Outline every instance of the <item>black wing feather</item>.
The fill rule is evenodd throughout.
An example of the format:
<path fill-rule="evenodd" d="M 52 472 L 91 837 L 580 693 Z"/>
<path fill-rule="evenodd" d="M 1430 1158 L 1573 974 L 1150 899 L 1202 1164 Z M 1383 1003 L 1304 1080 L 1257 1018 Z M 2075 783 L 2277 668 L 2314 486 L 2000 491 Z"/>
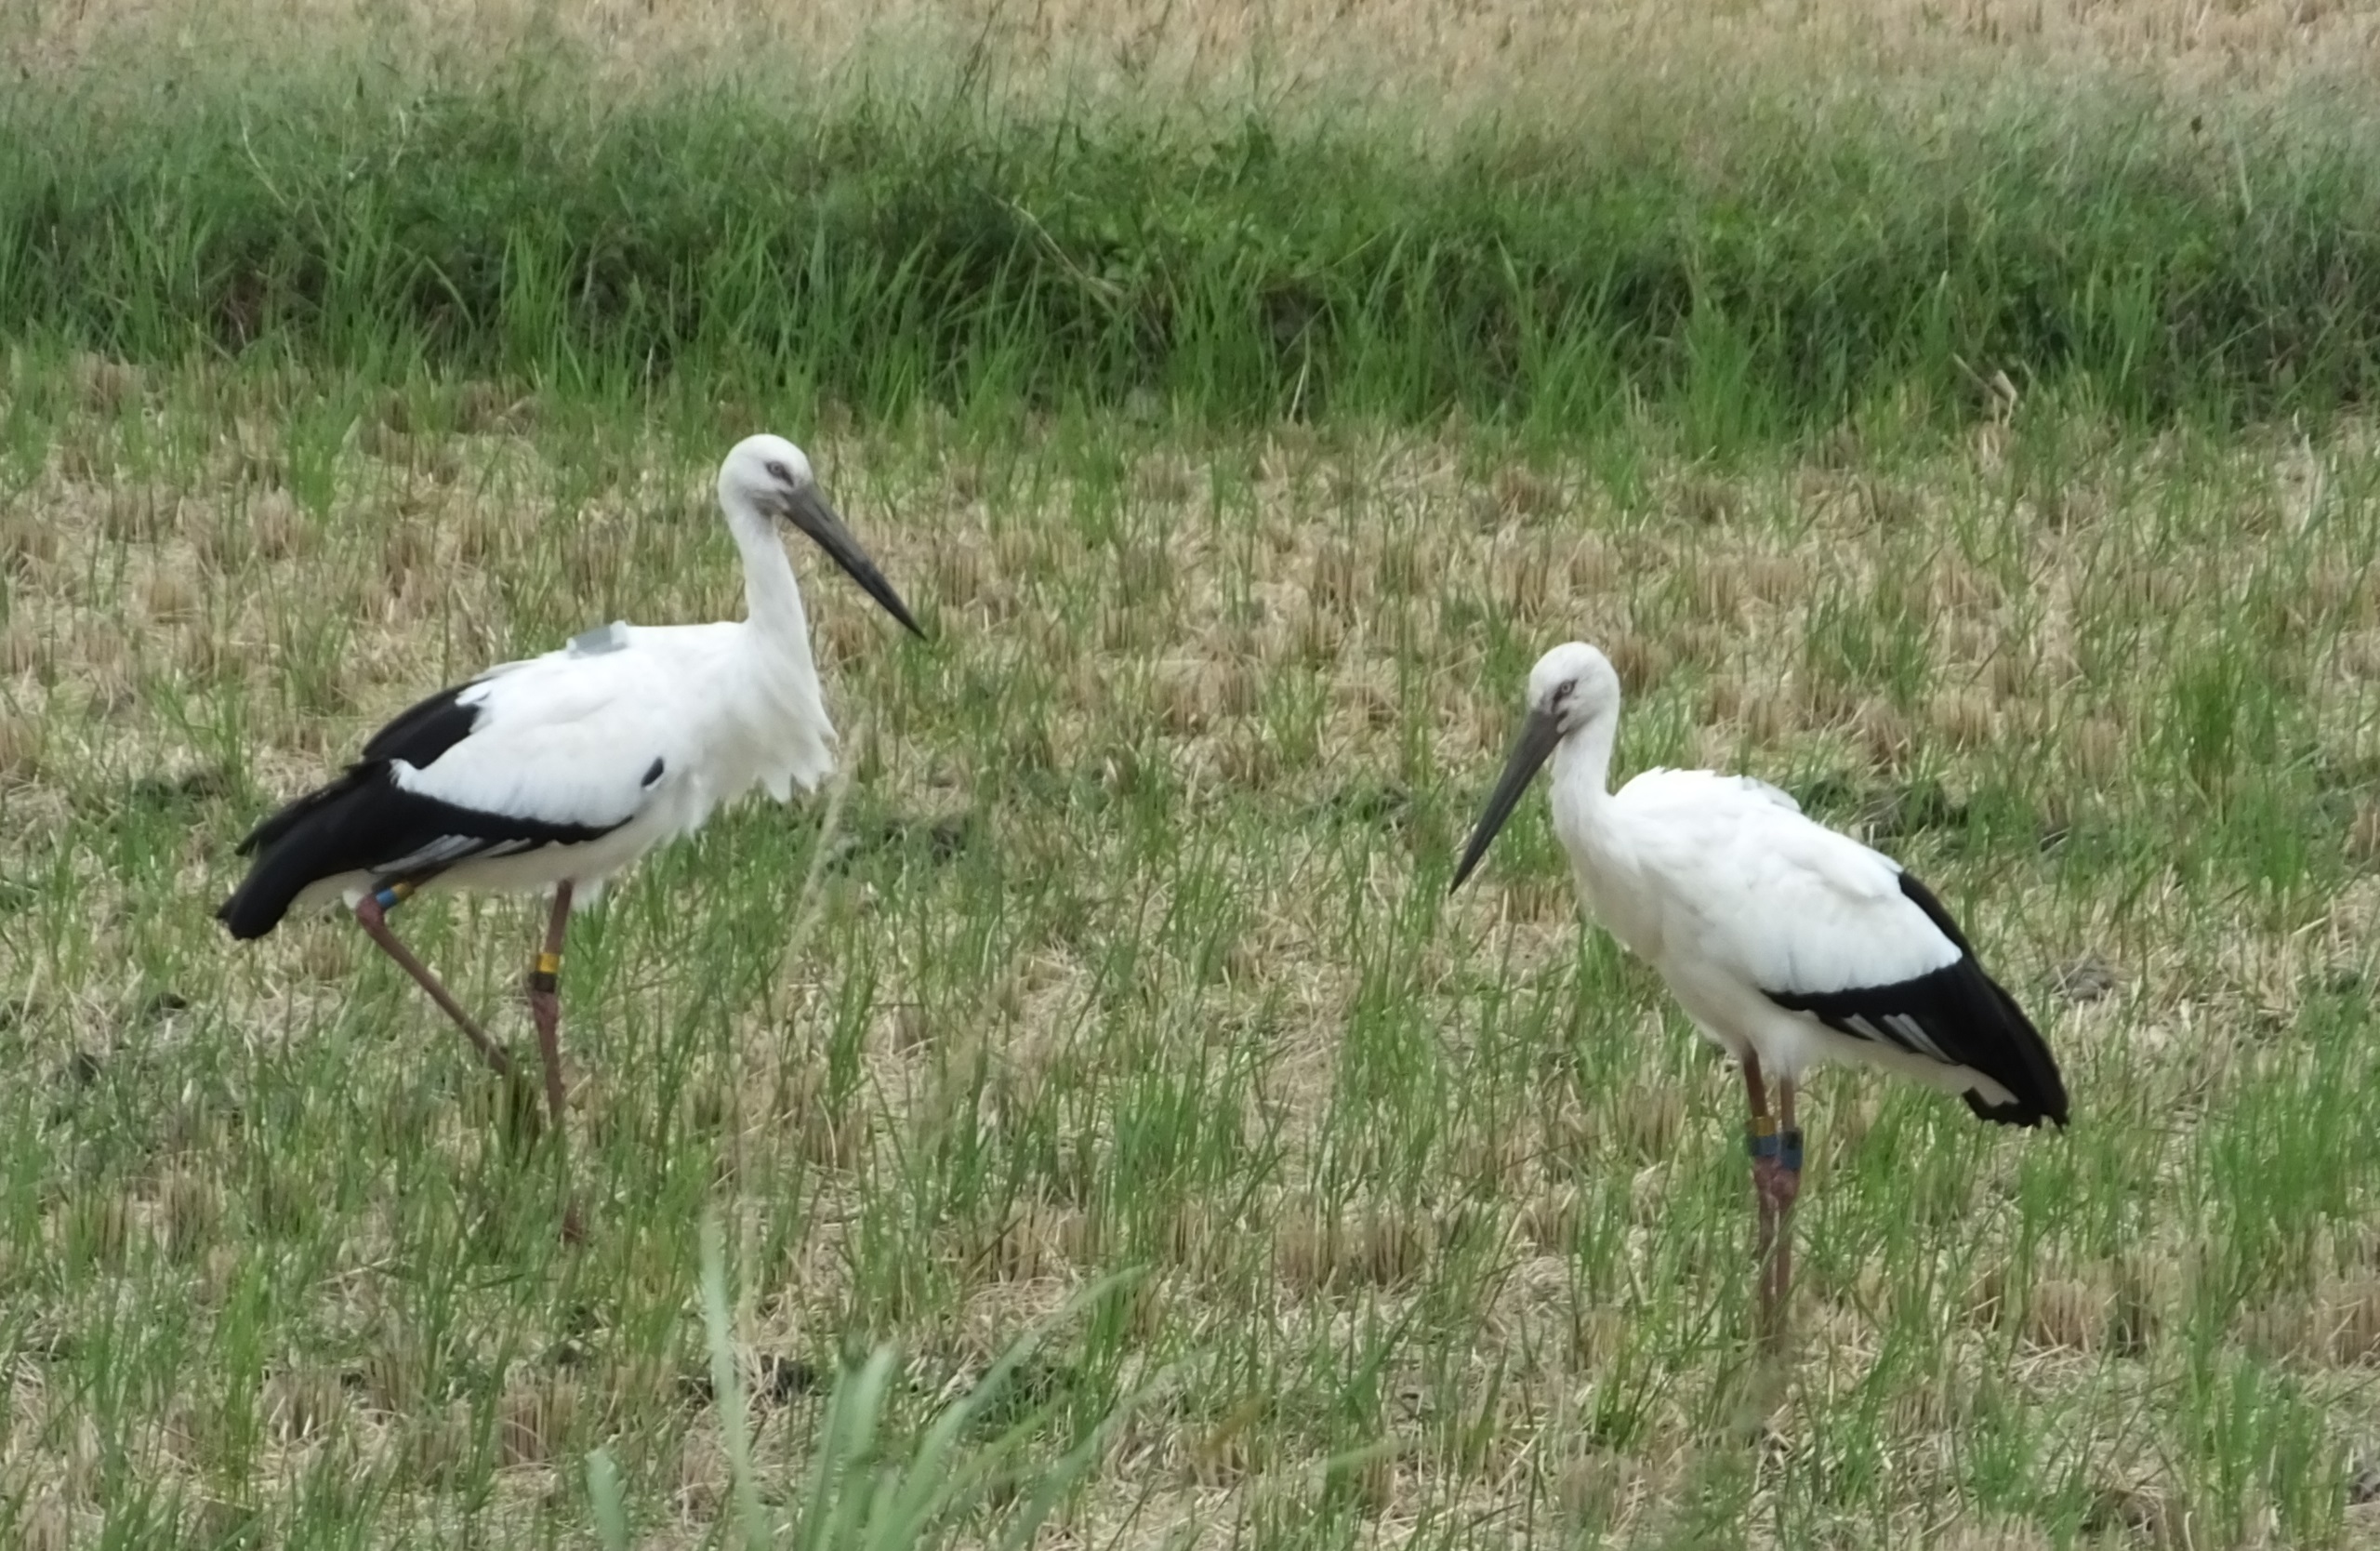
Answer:
<path fill-rule="evenodd" d="M 418 769 L 428 766 L 469 735 L 479 722 L 483 707 L 460 701 L 461 695 L 483 682 L 483 676 L 442 690 L 416 704 L 388 722 L 364 745 L 360 762 L 402 761 Z"/>
<path fill-rule="evenodd" d="M 469 735 L 480 718 L 481 707 L 460 702 L 461 694 L 481 681 L 475 679 L 443 690 L 407 709 L 371 736 L 359 758 L 339 778 L 284 806 L 259 824 L 239 842 L 234 854 L 245 855 L 271 847 L 322 806 L 347 797 L 359 783 L 367 782 L 390 761 L 402 761 L 418 769 L 429 765 Z"/>
<path fill-rule="evenodd" d="M 466 684 L 450 687 L 411 708 L 373 736 L 361 757 L 334 781 L 294 801 L 259 824 L 240 844 L 238 854 L 257 856 L 246 878 L 216 913 L 235 938 L 255 938 L 272 931 L 305 888 L 321 880 L 358 871 L 418 882 L 470 857 L 591 842 L 619 826 L 562 823 L 483 812 L 407 790 L 396 783 L 392 762 L 425 768 L 470 734 L 481 709 L 457 700 Z"/>
<path fill-rule="evenodd" d="M 1807 1012 L 1839 1032 L 1980 1072 L 2012 1094 L 2012 1103 L 1990 1105 L 1971 1091 L 1964 1095 L 1972 1111 L 1987 1120 L 2030 1127 L 2047 1120 L 2065 1126 L 2069 1105 L 2060 1073 L 2046 1043 L 2012 996 L 1984 971 L 1969 942 L 1935 895 L 1911 872 L 1899 872 L 1901 890 L 1959 949 L 1960 958 L 1940 969 L 1894 984 L 1819 993 L 1765 990 L 1769 1000 L 1789 1010 Z"/>

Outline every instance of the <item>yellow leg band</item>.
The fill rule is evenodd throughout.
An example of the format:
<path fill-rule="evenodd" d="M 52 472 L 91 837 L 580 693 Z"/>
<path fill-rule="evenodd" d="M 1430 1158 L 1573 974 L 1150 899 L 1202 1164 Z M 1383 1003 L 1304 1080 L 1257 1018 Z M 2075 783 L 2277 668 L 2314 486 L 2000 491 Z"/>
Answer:
<path fill-rule="evenodd" d="M 536 971 L 541 974 L 550 975 L 558 974 L 562 961 L 562 957 L 559 953 L 541 952 L 536 957 Z"/>

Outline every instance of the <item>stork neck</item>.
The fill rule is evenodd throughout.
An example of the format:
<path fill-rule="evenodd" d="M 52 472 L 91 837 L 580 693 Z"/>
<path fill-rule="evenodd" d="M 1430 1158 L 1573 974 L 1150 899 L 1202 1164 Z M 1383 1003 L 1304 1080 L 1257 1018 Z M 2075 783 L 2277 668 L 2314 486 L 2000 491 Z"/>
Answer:
<path fill-rule="evenodd" d="M 1585 813 L 1597 815 L 1608 800 L 1607 778 L 1616 741 L 1617 715 L 1606 714 L 1592 719 L 1565 736 L 1555 749 L 1553 758 L 1553 780 L 1563 792 L 1581 804 Z"/>
<path fill-rule="evenodd" d="M 1555 833 L 1568 856 L 1591 914 L 1609 925 L 1624 904 L 1613 895 L 1615 886 L 1625 895 L 1631 849 L 1626 826 L 1606 785 L 1616 736 L 1617 715 L 1605 714 L 1576 729 L 1557 746 L 1552 759 L 1552 806 Z"/>
<path fill-rule="evenodd" d="M 745 577 L 748 621 L 761 633 L 783 643 L 806 659 L 810 654 L 806 614 L 787 552 L 774 526 L 764 515 L 739 500 L 725 501 L 729 526 L 741 556 Z"/>

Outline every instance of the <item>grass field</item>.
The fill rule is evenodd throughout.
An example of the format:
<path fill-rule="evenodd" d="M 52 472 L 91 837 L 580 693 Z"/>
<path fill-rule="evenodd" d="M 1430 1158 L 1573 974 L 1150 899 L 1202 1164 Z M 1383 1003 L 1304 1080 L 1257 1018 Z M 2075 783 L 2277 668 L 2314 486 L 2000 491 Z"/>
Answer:
<path fill-rule="evenodd" d="M 45 8 L 0 33 L 13 61 L 72 81 L 0 105 L 20 150 L 0 177 L 0 1544 L 34 1548 L 596 1544 L 609 1470 L 632 1544 L 703 1546 L 802 1512 L 831 1409 L 879 1398 L 894 1462 L 1029 1329 L 1045 1337 L 957 1421 L 959 1453 L 1041 1471 L 956 1512 L 949 1533 L 985 1544 L 1055 1483 L 1044 1544 L 2341 1545 L 2380 1542 L 2380 1053 L 2370 1007 L 2380 855 L 2380 441 L 2363 406 L 2380 341 L 2367 264 L 2372 22 L 2311 0 L 2290 15 L 2148 7 L 1743 11 L 1659 42 L 1644 13 L 1380 7 L 1370 36 L 1453 42 L 1362 54 L 1322 10 L 918 9 L 901 25 L 998 56 L 998 86 L 946 125 L 853 74 L 885 42 L 730 7 L 382 7 L 336 38 L 386 74 L 307 76 L 282 97 L 158 86 L 197 50 L 174 7 Z M 747 806 L 641 868 L 575 935 L 562 996 L 589 1244 L 557 1240 L 557 1155 L 413 987 L 335 918 L 235 948 L 211 920 L 244 829 L 426 690 L 602 621 L 723 617 L 742 595 L 708 479 L 735 436 L 788 433 L 933 636 L 919 643 L 800 553 L 848 780 L 796 807 Z M 1609 649 L 1630 692 L 1619 762 L 1752 769 L 1925 875 L 2044 1028 L 2076 1096 L 2070 1132 L 2016 1135 L 1850 1072 L 1811 1084 L 1795 1352 L 1775 1368 L 1747 1352 L 1749 1202 L 1737 1088 L 1641 967 L 1581 928 L 1539 801 L 1458 898 L 1445 885 L 1543 646 L 1578 635 Z M 414 905 L 402 929 L 516 1047 L 535 903 Z M 1550 60 L 1768 57 L 1598 110 L 1628 140 L 1478 118 L 1504 94 L 1555 117 L 1584 99 Z M 1382 94 L 1378 142 L 1319 129 L 1242 72 L 1250 37 L 1321 47 L 1312 89 Z M 851 94 L 798 111 L 677 93 L 734 49 Z M 462 57 L 554 40 L 628 100 L 607 117 Z M 1165 88 L 1180 122 L 1053 113 L 1050 96 Z M 1987 56 L 2104 98 L 1977 84 Z M 1823 138 L 1779 149 L 1783 104 L 1818 102 Z M 802 231 L 847 236 L 866 260 L 794 259 Z M 298 13 L 259 1 L 209 25 L 270 31 Z M 1631 244 L 1633 286 L 1568 262 Z M 803 182 L 734 176 L 823 146 Z M 622 231 L 592 287 L 586 234 L 599 214 Z M 420 154 L 354 160 L 399 122 Z M 1841 105 L 1862 65 L 1892 100 Z"/>

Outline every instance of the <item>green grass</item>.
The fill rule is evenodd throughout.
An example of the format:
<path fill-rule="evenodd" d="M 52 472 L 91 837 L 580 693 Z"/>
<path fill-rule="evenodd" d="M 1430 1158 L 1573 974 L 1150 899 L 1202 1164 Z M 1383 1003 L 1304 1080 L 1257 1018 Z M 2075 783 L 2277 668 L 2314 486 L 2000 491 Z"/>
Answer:
<path fill-rule="evenodd" d="M 211 922 L 241 829 L 429 684 L 609 617 L 720 617 L 740 590 L 706 486 L 726 431 L 421 377 L 401 388 L 258 362 L 155 371 L 27 351 L 6 378 L 0 895 L 0 1540 L 40 1545 L 584 1544 L 597 1450 L 638 1544 L 707 1544 L 807 1514 L 817 1457 L 878 1404 L 890 1469 L 1021 1331 L 1110 1273 L 1143 1279 L 1090 1299 L 969 1415 L 964 1448 L 1083 1464 L 1053 1522 L 1101 1542 L 1610 1539 L 1866 1544 L 1934 1528 L 2024 1544 L 2206 1543 L 2348 1544 L 2361 1531 L 2346 1486 L 2371 1446 L 2380 1329 L 2368 865 L 2380 833 L 2369 686 L 2380 645 L 2369 431 L 2147 438 L 2071 408 L 1713 474 L 1679 459 L 1649 415 L 1628 463 L 1531 457 L 1525 437 L 1285 426 L 1252 434 L 1064 414 L 1023 435 L 936 417 L 810 436 L 787 404 L 755 417 L 807 436 L 834 497 L 934 631 L 915 644 L 803 558 L 851 780 L 803 807 L 742 807 L 647 864 L 575 931 L 562 993 L 590 1246 L 557 1242 L 557 1172 L 421 996 L 336 919 L 235 949 Z M 1838 1072 L 1812 1084 L 1797 1358 L 1769 1373 L 1745 1358 L 1747 1204 L 1735 1088 L 1639 966 L 1581 932 L 1538 802 L 1460 898 L 1444 884 L 1540 646 L 1576 633 L 1608 645 L 1630 684 L 1621 765 L 1708 761 L 1759 770 L 1928 876 L 2046 1027 L 2077 1097 L 2070 1133 L 1988 1132 L 1953 1104 Z M 411 905 L 402 929 L 516 1044 L 534 904 Z M 705 1215 L 725 1224 L 723 1348 L 691 1299 Z M 751 1396 L 743 1447 L 718 1403 L 722 1349 Z M 949 1524 L 972 1544 L 1027 1502 L 998 1493 Z M 2073 1002 L 2058 989 L 2086 958 L 2113 968 L 2111 993 Z"/>
<path fill-rule="evenodd" d="M 902 1551 L 950 1531 L 955 1521 L 988 1500 L 1023 1501 L 1022 1510 L 1006 1516 L 999 1544 L 1026 1544 L 1111 1441 L 1130 1410 L 1121 1406 L 1063 1458 L 1033 1470 L 1008 1458 L 1032 1437 L 1034 1416 L 1002 1422 L 1001 1410 L 1014 1407 L 1009 1387 L 1033 1359 L 1040 1331 L 1015 1341 L 970 1390 L 940 1412 L 908 1448 L 889 1458 L 877 1440 L 896 1390 L 900 1356 L 888 1345 L 840 1374 L 819 1426 L 814 1462 L 787 1504 L 772 1512 L 756 1470 L 745 1410 L 747 1400 L 728 1299 L 721 1238 L 715 1223 L 703 1235 L 702 1299 L 713 1395 L 720 1402 L 733 1485 L 734 1530 L 748 1548 L 787 1544 L 813 1551 Z M 607 1451 L 598 1449 L 587 1462 L 589 1507 L 606 1551 L 626 1551 L 633 1531 L 619 1468 Z M 1131 1279 L 1114 1276 L 1083 1291 L 1072 1303 L 1088 1307 Z"/>
<path fill-rule="evenodd" d="M 408 85 L 338 62 L 164 83 L 137 70 L 19 87 L 0 110 L 0 313 L 6 332 L 148 362 L 258 349 L 386 381 L 472 373 L 577 397 L 749 403 L 781 386 L 875 419 L 934 404 L 986 427 L 1034 410 L 1126 409 L 1242 427 L 1319 418 L 1435 424 L 1450 412 L 1528 429 L 1545 441 L 1611 433 L 1644 404 L 1661 405 L 1687 452 L 1726 451 L 1884 416 L 1947 427 L 1990 404 L 1996 373 L 2020 392 L 2082 396 L 2128 423 L 2270 418 L 2368 398 L 2380 351 L 2380 298 L 2360 278 L 2380 267 L 2380 182 L 2369 113 L 2313 96 L 2230 111 L 2110 81 L 2067 92 L 1950 88 L 1857 99 L 1771 83 L 1733 102 L 1614 84 L 1615 101 L 1582 122 L 1424 126 L 1388 110 L 995 108 L 962 84 L 919 98 L 842 82 L 787 100 L 766 82 L 592 97 L 543 73 Z"/>
<path fill-rule="evenodd" d="M 2380 833 L 2379 598 L 2371 125 L 2352 101 L 2276 107 L 1953 90 L 1944 113 L 1781 91 L 1699 116 L 1647 94 L 1566 129 L 1094 107 L 996 115 L 975 98 L 630 94 L 599 106 L 538 79 L 358 90 L 321 71 L 160 86 L 137 71 L 0 99 L 0 1544 L 27 1547 L 893 1544 L 2361 1544 L 2380 1430 L 2380 1060 L 2369 995 Z M 243 830 L 428 688 L 604 621 L 721 618 L 742 594 L 707 487 L 724 447 L 762 426 L 793 435 L 933 637 L 917 643 L 800 555 L 847 778 L 796 807 L 743 806 L 646 863 L 575 927 L 562 992 L 588 1246 L 559 1243 L 560 1156 L 410 984 L 335 918 L 235 948 L 212 922 Z M 1838 1071 L 1812 1082 L 1794 1356 L 1753 1363 L 1739 1090 L 1642 967 L 1580 923 L 1538 799 L 1460 897 L 1445 887 L 1540 650 L 1576 635 L 1607 647 L 1629 690 L 1619 761 L 1752 770 L 1926 876 L 2049 1035 L 2077 1103 L 2068 1133 L 1987 1131 L 1954 1103 Z M 536 902 L 411 904 L 399 929 L 517 1047 Z"/>

